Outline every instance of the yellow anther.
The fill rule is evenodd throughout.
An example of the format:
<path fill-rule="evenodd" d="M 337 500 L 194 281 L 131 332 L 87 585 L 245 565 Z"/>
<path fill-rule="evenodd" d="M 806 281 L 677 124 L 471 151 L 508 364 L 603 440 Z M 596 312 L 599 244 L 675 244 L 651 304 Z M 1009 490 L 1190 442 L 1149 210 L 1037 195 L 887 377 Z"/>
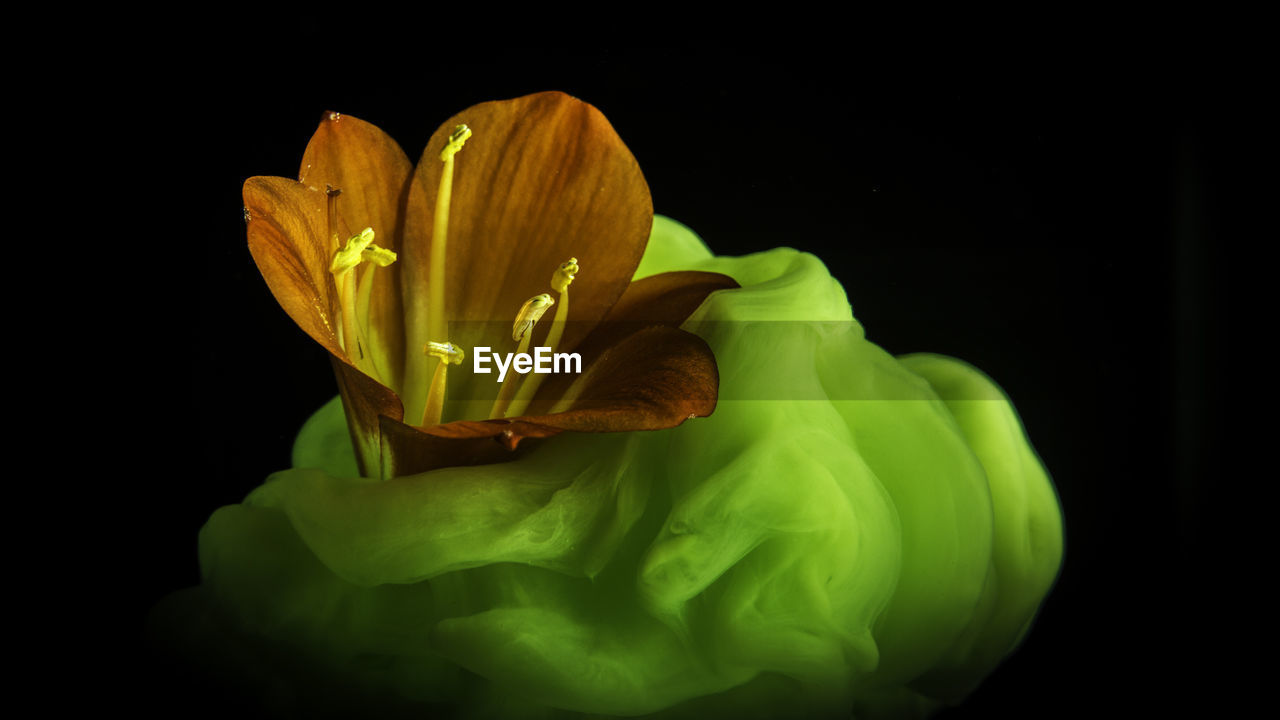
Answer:
<path fill-rule="evenodd" d="M 380 267 L 386 267 L 395 262 L 397 258 L 397 254 L 393 251 L 375 245 L 371 245 L 362 252 L 361 257 L 362 260 L 371 262 Z"/>
<path fill-rule="evenodd" d="M 342 248 L 335 253 L 330 266 L 330 272 L 339 275 L 354 268 L 364 261 L 369 261 L 381 267 L 385 267 L 396 261 L 397 256 L 395 252 L 372 244 L 375 234 L 372 228 L 366 228 L 359 234 L 351 237 Z"/>
<path fill-rule="evenodd" d="M 554 273 L 551 282 L 552 289 L 559 293 L 563 294 L 572 282 L 579 269 L 576 258 L 571 258 L 559 266 Z"/>
<path fill-rule="evenodd" d="M 373 241 L 375 234 L 372 228 L 365 228 L 362 232 L 348 239 L 345 245 L 336 252 L 331 263 L 330 272 L 334 274 L 340 274 L 355 267 L 361 262 L 363 253 Z"/>
<path fill-rule="evenodd" d="M 424 348 L 424 352 L 428 355 L 439 358 L 446 363 L 458 365 L 464 361 L 465 357 L 464 351 L 459 347 L 449 342 L 428 342 Z"/>
<path fill-rule="evenodd" d="M 529 333 L 548 308 L 556 302 L 549 294 L 544 293 L 528 299 L 520 308 L 513 325 L 512 338 L 519 342 Z"/>
<path fill-rule="evenodd" d="M 472 132 L 465 123 L 458 125 L 450 136 L 448 142 L 441 152 L 440 157 L 441 161 L 448 161 L 462 148 L 466 140 L 471 136 Z"/>

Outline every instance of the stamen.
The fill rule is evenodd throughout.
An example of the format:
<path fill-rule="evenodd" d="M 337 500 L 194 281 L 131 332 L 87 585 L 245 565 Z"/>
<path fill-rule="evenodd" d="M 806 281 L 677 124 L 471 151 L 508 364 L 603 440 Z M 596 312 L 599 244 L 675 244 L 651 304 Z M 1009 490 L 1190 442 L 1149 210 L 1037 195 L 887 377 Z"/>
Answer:
<path fill-rule="evenodd" d="M 576 258 L 571 258 L 556 269 L 551 280 L 552 289 L 559 293 L 560 299 L 555 316 L 546 338 L 546 345 L 553 356 L 566 328 L 569 305 L 569 287 L 579 270 Z M 507 414 L 516 416 L 523 415 L 544 379 L 541 374 L 533 374 L 522 379 L 519 389 L 507 410 Z"/>
<path fill-rule="evenodd" d="M 397 255 L 394 251 L 371 244 L 361 254 L 361 260 L 365 265 L 365 269 L 361 272 L 357 287 L 356 309 L 357 313 L 357 330 L 362 338 L 369 338 L 371 334 L 370 325 L 370 317 L 372 305 L 372 293 L 375 271 L 378 267 L 386 267 L 396 261 Z M 364 370 L 377 380 L 390 376 L 391 368 L 385 365 L 386 358 L 373 352 L 370 367 Z M 383 366 L 379 368 L 379 361 Z"/>
<path fill-rule="evenodd" d="M 368 261 L 373 264 L 365 274 L 364 291 L 360 293 L 367 307 L 372 278 L 371 274 L 373 265 L 384 267 L 397 260 L 395 252 L 373 245 L 375 234 L 372 228 L 366 228 L 360 233 L 348 239 L 344 246 L 336 251 L 331 262 L 330 271 L 335 277 L 339 292 L 342 321 L 342 346 L 350 358 L 366 373 L 370 371 L 365 352 L 359 340 L 357 325 L 357 282 L 351 271 L 362 262 Z"/>
<path fill-rule="evenodd" d="M 448 342 L 428 342 L 424 348 L 425 353 L 440 360 L 434 372 L 421 425 L 423 427 L 429 427 L 440 423 L 443 412 L 443 403 L 447 381 L 447 369 L 450 364 L 461 364 L 465 357 L 464 350 Z"/>
<path fill-rule="evenodd" d="M 448 219 L 451 200 L 454 159 L 472 133 L 464 123 L 456 127 L 441 152 L 440 157 L 444 164 L 437 193 L 430 253 L 428 287 L 429 297 L 427 331 L 429 338 L 444 338 L 447 334 L 445 307 L 445 267 L 447 256 Z M 440 368 L 446 364 L 439 361 L 428 394 L 424 418 L 425 427 L 429 418 L 433 418 L 432 425 L 439 423 L 444 401 L 444 380 L 437 385 L 436 379 L 441 373 Z M 437 408 L 433 416 L 432 408 Z"/>
<path fill-rule="evenodd" d="M 556 302 L 548 294 L 544 293 L 528 299 L 520 308 L 513 324 L 512 337 L 519 343 L 516 355 L 527 353 L 531 340 L 533 328 L 549 307 Z M 498 396 L 490 413 L 490 418 L 500 418 L 507 417 L 507 409 L 515 392 L 519 378 L 511 378 L 500 387 Z"/>

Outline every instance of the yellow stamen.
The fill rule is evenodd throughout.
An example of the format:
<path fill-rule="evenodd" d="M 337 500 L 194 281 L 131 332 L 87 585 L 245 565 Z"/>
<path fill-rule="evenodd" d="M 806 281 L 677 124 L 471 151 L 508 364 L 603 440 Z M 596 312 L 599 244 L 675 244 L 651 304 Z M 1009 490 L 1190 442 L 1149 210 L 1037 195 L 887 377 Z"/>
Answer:
<path fill-rule="evenodd" d="M 373 276 L 378 265 L 372 262 L 366 264 L 356 286 L 356 305 L 357 323 L 356 330 L 361 338 L 368 338 L 370 334 L 370 317 L 372 296 Z M 338 282 L 345 282 L 348 278 L 342 277 Z"/>
<path fill-rule="evenodd" d="M 552 289 L 559 293 L 560 299 L 556 313 L 546 338 L 546 345 L 554 355 L 566 327 L 569 306 L 569 287 L 579 270 L 576 258 L 571 258 L 556 269 L 551 280 Z M 524 414 L 533 397 L 543 381 L 543 375 L 533 374 L 522 380 L 519 389 L 506 412 L 508 416 L 518 416 Z"/>
<path fill-rule="evenodd" d="M 356 328 L 362 338 L 369 338 L 371 334 L 371 327 L 370 317 L 372 305 L 372 292 L 375 270 L 379 267 L 386 267 L 396 261 L 398 255 L 393 251 L 372 244 L 360 254 L 366 266 L 361 274 L 357 286 L 357 296 L 356 303 L 358 323 Z M 365 370 L 376 379 L 388 377 L 391 370 L 385 363 L 386 357 L 373 352 L 370 367 Z M 382 366 L 378 367 L 381 360 Z"/>
<path fill-rule="evenodd" d="M 531 340 L 533 328 L 549 307 L 556 302 L 548 294 L 544 293 L 528 299 L 520 308 L 513 324 L 512 337 L 519 343 L 516 355 L 527 353 Z M 513 377 L 503 383 L 490 413 L 490 418 L 501 418 L 509 416 L 507 410 L 518 384 L 518 378 Z"/>
<path fill-rule="evenodd" d="M 428 355 L 440 359 L 434 372 L 421 426 L 429 427 L 440 423 L 443 410 L 443 402 L 447 380 L 447 369 L 450 364 L 461 364 L 465 357 L 464 350 L 448 342 L 428 342 L 424 348 L 424 352 Z"/>
<path fill-rule="evenodd" d="M 471 135 L 471 130 L 465 124 L 457 126 L 439 155 L 444 164 L 436 201 L 429 264 L 428 290 L 429 294 L 427 337 L 445 338 L 447 334 L 445 309 L 445 268 L 447 252 L 448 219 L 451 200 L 454 163 L 454 157 Z M 428 392 L 427 409 L 434 407 L 443 408 L 443 382 L 437 387 L 433 374 L 432 385 Z M 434 421 L 439 422 L 438 413 Z"/>
<path fill-rule="evenodd" d="M 348 239 L 344 246 L 340 243 L 337 209 L 337 201 L 343 190 L 326 184 L 327 226 L 330 236 L 330 249 L 333 254 L 330 267 L 339 295 L 341 322 L 339 329 L 339 343 L 353 363 L 372 378 L 379 379 L 380 375 L 360 339 L 362 331 L 366 338 L 369 333 L 369 308 L 375 267 L 385 267 L 396 261 L 396 253 L 373 244 L 374 232 L 371 227 Z M 363 261 L 370 264 L 358 282 L 352 271 Z"/>
<path fill-rule="evenodd" d="M 372 244 L 376 233 L 370 228 L 366 228 L 360 233 L 348 239 L 344 246 L 336 251 L 331 262 L 330 269 L 338 286 L 342 319 L 342 347 L 361 370 L 370 371 L 366 354 L 360 341 L 357 326 L 357 282 L 351 271 L 364 261 L 372 262 L 370 271 L 366 273 L 365 286 L 373 282 L 371 277 L 372 265 L 385 267 L 395 261 L 396 253 Z M 368 293 L 366 289 L 366 303 Z"/>

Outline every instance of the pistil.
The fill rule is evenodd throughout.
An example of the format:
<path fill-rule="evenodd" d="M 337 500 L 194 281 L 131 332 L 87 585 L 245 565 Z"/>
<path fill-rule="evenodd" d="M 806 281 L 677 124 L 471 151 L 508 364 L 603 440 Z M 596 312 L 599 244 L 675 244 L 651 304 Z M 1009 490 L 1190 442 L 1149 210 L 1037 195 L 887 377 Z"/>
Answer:
<path fill-rule="evenodd" d="M 428 287 L 429 293 L 428 318 L 428 338 L 433 338 L 432 344 L 448 344 L 445 314 L 445 268 L 447 253 L 448 219 L 451 200 L 454 161 L 454 157 L 471 135 L 471 130 L 464 124 L 457 126 L 439 156 L 444 163 L 436 201 L 431 245 Z M 437 372 L 433 376 L 423 416 L 423 427 L 439 424 L 443 410 L 445 386 L 443 379 L 437 386 L 436 378 L 440 376 L 439 370 L 446 362 L 437 362 Z M 428 352 L 433 358 L 441 356 Z"/>

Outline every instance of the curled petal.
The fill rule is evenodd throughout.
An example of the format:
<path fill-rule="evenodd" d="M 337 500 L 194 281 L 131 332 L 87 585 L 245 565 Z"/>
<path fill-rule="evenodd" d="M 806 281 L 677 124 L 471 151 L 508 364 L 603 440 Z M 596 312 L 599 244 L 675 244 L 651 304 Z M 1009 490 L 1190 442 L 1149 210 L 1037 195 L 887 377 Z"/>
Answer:
<path fill-rule="evenodd" d="M 713 354 L 704 341 L 692 334 L 672 327 L 651 327 L 637 332 L 595 357 L 584 369 L 550 413 L 502 420 L 460 421 L 425 429 L 425 433 L 444 438 L 463 439 L 487 437 L 496 439 L 508 448 L 515 449 L 522 439 L 550 437 L 566 430 L 582 432 L 614 432 L 663 429 L 677 426 L 689 418 L 709 415 L 714 411 L 717 397 L 718 375 Z"/>
<path fill-rule="evenodd" d="M 717 273 L 689 271 L 663 273 L 632 282 L 601 324 L 596 327 L 573 349 L 583 356 L 584 367 L 607 350 L 637 331 L 654 326 L 679 327 L 714 291 L 737 288 L 739 283 L 727 276 Z M 549 411 L 552 405 L 567 392 L 576 379 L 572 374 L 550 375 L 531 404 L 531 414 L 542 414 Z"/>
<path fill-rule="evenodd" d="M 352 116 L 327 111 L 306 149 L 299 172 L 299 181 L 310 189 L 324 193 L 328 187 L 340 188 L 337 217 L 339 237 L 345 238 L 367 227 L 374 228 L 379 246 L 399 253 L 403 234 L 404 204 L 407 200 L 412 168 L 408 157 L 394 140 L 377 127 Z M 394 388 L 399 387 L 404 357 L 404 342 L 399 267 L 393 265 L 375 272 L 367 306 L 361 308 L 360 323 L 380 378 Z"/>
<path fill-rule="evenodd" d="M 610 311 L 601 327 L 607 327 L 610 323 L 646 322 L 664 325 L 677 326 L 684 322 L 713 291 L 739 288 L 739 283 L 727 275 L 712 272 L 690 271 L 677 271 L 657 274 L 631 283 L 617 303 Z"/>
<path fill-rule="evenodd" d="M 328 268 L 332 253 L 325 238 L 326 200 L 323 192 L 309 189 L 299 182 L 280 177 L 252 177 L 247 180 L 243 188 L 249 248 L 256 264 L 276 299 L 295 322 L 309 335 L 336 356 L 346 357 L 337 339 L 338 319 L 335 284 Z"/>

